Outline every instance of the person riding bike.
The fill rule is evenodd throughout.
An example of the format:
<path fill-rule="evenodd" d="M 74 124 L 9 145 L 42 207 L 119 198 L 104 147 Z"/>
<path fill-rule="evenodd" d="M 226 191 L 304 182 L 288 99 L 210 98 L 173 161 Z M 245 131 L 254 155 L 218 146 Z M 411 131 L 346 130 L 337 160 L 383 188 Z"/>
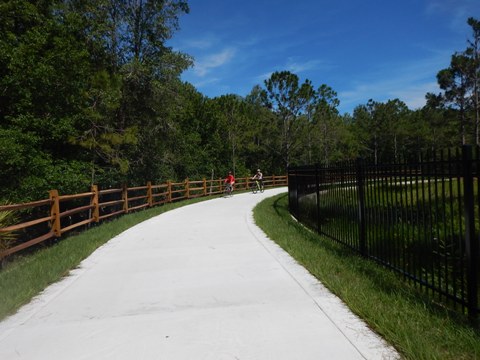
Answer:
<path fill-rule="evenodd" d="M 258 188 L 258 190 L 263 191 L 264 189 L 263 179 L 263 175 L 260 169 L 257 169 L 257 172 L 252 178 L 253 181 L 254 179 Z"/>
<path fill-rule="evenodd" d="M 233 186 L 235 182 L 235 180 L 234 176 L 233 176 L 231 171 L 229 171 L 227 176 L 224 181 L 224 184 L 225 182 L 227 188 L 228 188 L 230 193 L 233 192 Z"/>

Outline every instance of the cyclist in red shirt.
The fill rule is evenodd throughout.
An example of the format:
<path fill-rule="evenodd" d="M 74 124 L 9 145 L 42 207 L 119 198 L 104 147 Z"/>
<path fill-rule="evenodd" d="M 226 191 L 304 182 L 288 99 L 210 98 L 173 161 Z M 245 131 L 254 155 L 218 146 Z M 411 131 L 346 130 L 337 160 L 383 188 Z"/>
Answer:
<path fill-rule="evenodd" d="M 231 171 L 229 171 L 227 176 L 224 181 L 224 182 L 229 190 L 229 192 L 233 192 L 233 186 L 235 182 L 235 180 L 234 176 L 233 176 Z"/>

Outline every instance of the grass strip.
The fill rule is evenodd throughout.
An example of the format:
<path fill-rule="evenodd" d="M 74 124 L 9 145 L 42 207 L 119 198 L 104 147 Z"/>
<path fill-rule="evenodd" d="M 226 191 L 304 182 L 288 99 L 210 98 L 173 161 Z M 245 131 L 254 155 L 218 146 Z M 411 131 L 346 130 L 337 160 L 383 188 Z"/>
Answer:
<path fill-rule="evenodd" d="M 480 359 L 480 331 L 469 326 L 463 318 L 435 304 L 412 286 L 406 283 L 396 274 L 369 260 L 364 259 L 346 248 L 305 228 L 291 217 L 288 211 L 288 198 L 285 193 L 262 201 L 254 210 L 254 217 L 257 224 L 267 235 L 286 251 L 336 295 L 356 314 L 361 318 L 376 332 L 396 348 L 405 359 Z"/>
<path fill-rule="evenodd" d="M 129 228 L 150 218 L 173 209 L 194 203 L 211 199 L 212 198 L 197 198 L 176 203 L 168 204 L 125 215 L 111 221 L 89 229 L 79 234 L 66 237 L 53 246 L 47 246 L 32 253 L 18 258 L 7 264 L 0 274 L 0 320 L 11 314 L 15 313 L 21 306 L 27 303 L 49 285 L 59 280 L 68 274 L 70 270 L 76 267 L 87 257 L 99 247 Z"/>

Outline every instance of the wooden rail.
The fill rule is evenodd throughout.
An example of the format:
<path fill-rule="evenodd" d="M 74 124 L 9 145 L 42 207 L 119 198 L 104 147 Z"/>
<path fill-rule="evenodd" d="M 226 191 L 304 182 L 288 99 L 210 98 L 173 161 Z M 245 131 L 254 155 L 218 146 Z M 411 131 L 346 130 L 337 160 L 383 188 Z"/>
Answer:
<path fill-rule="evenodd" d="M 90 191 L 78 194 L 60 195 L 57 190 L 49 190 L 49 199 L 20 204 L 0 205 L 0 211 L 11 211 L 16 213 L 21 222 L 0 228 L 0 259 L 8 256 L 50 239 L 57 238 L 70 231 L 94 223 L 98 223 L 107 219 L 134 211 L 181 200 L 222 194 L 224 189 L 224 179 L 198 180 L 192 181 L 188 179 L 182 182 L 170 182 L 152 185 L 149 181 L 146 186 L 129 187 L 99 190 L 97 185 L 93 185 Z M 287 186 L 287 176 L 277 176 L 273 175 L 264 177 L 264 188 L 283 186 Z M 249 189 L 253 181 L 249 177 L 245 178 L 236 178 L 235 189 L 240 191 Z M 8 246 L 2 243 L 2 234 L 13 233 L 20 239 Z"/>

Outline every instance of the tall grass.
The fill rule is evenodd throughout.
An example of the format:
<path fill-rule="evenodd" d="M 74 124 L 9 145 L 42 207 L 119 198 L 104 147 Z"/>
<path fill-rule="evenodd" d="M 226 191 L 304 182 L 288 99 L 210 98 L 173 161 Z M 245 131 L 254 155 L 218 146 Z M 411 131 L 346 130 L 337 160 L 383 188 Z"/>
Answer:
<path fill-rule="evenodd" d="M 4 232 L 0 232 L 0 252 L 1 252 L 9 248 L 16 238 L 16 233 L 13 231 L 8 231 Z M 9 226 L 15 224 L 16 220 L 15 212 L 7 210 L 3 210 L 5 211 L 0 211 L 0 228 L 4 228 Z"/>
<path fill-rule="evenodd" d="M 384 268 L 371 261 L 364 259 L 342 246 L 305 228 L 291 217 L 288 211 L 288 200 L 286 195 L 280 195 L 263 201 L 254 209 L 255 222 L 264 230 L 266 234 L 288 252 L 335 294 L 342 299 L 353 312 L 366 321 L 369 326 L 397 349 L 405 359 L 480 359 L 480 332 L 470 327 L 464 319 L 433 303 L 391 271 Z"/>

